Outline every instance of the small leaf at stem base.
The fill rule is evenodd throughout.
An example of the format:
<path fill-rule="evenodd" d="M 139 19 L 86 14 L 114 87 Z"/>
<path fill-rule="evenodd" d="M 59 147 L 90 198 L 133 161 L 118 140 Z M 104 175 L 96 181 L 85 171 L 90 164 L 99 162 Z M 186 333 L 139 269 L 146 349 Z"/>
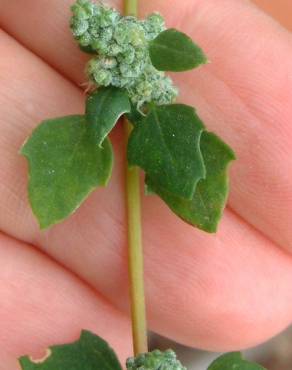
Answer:
<path fill-rule="evenodd" d="M 223 355 L 218 358 L 209 366 L 207 370 L 240 370 L 265 370 L 263 367 L 257 364 L 244 360 L 240 352 L 235 352 L 231 353 L 228 353 Z"/>
<path fill-rule="evenodd" d="M 27 356 L 23 356 L 19 360 L 22 370 L 92 370 L 98 370 L 102 369 L 111 370 L 123 370 L 114 352 L 104 340 L 91 332 L 83 330 L 80 337 L 77 341 L 70 344 L 58 345 L 50 347 L 48 354 L 43 360 L 35 361 Z"/>

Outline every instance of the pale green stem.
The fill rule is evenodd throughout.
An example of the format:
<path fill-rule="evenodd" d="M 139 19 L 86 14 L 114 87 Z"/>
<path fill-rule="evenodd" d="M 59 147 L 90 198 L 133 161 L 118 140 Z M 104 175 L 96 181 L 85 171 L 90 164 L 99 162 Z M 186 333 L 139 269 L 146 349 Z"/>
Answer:
<path fill-rule="evenodd" d="M 126 164 L 126 187 L 128 230 L 128 251 L 130 288 L 131 308 L 132 330 L 134 355 L 141 353 L 148 352 L 147 337 L 146 310 L 145 307 L 144 282 L 143 253 L 142 240 L 141 213 L 140 184 L 139 170 L 138 167 L 129 167 Z M 125 15 L 130 15 L 137 16 L 138 0 L 125 0 Z M 132 127 L 130 123 L 125 118 L 125 134 L 127 143 Z"/>
<path fill-rule="evenodd" d="M 136 16 L 137 18 L 138 12 L 138 0 L 124 0 L 124 11 L 125 15 L 129 15 Z"/>

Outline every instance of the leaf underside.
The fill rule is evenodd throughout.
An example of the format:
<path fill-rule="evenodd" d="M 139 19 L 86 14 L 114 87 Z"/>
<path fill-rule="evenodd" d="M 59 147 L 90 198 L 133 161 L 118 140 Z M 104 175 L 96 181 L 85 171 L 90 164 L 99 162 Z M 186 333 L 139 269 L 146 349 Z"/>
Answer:
<path fill-rule="evenodd" d="M 207 370 L 265 370 L 262 366 L 258 365 L 259 364 L 252 363 L 243 359 L 241 353 L 237 352 L 232 352 L 234 353 L 228 353 L 221 356 L 217 359 L 209 366 Z"/>
<path fill-rule="evenodd" d="M 99 147 L 93 139 L 84 116 L 76 115 L 43 121 L 34 131 L 21 149 L 21 153 L 29 160 L 29 197 L 33 211 L 43 229 L 61 221 L 74 212 L 91 192 L 98 186 L 106 185 L 110 177 L 113 158 L 111 144 L 107 138 L 104 143 L 103 148 Z"/>
<path fill-rule="evenodd" d="M 172 194 L 188 199 L 192 199 L 197 184 L 199 180 L 205 177 L 205 168 L 200 148 L 200 137 L 204 128 L 203 124 L 195 112 L 193 108 L 182 104 L 175 104 L 163 106 L 152 107 L 148 115 L 135 126 L 130 137 L 128 145 L 128 161 L 130 165 L 138 165 L 145 171 L 158 188 L 162 188 Z"/>
<path fill-rule="evenodd" d="M 206 168 L 206 178 L 199 181 L 196 188 L 193 198 L 191 200 L 183 199 L 172 194 L 161 187 L 157 186 L 149 175 L 146 176 L 147 191 L 154 192 L 160 196 L 172 210 L 175 213 L 186 222 L 210 233 L 216 232 L 220 220 L 226 203 L 229 188 L 227 171 L 229 162 L 234 160 L 235 156 L 232 150 L 214 134 L 204 131 L 201 136 L 201 150 Z"/>
<path fill-rule="evenodd" d="M 48 354 L 43 361 L 34 361 L 27 356 L 23 356 L 19 360 L 22 370 L 78 370 L 98 370 L 102 369 L 109 370 L 123 370 L 114 352 L 103 339 L 88 331 L 83 330 L 80 337 L 77 341 L 70 344 L 59 345 L 50 347 Z"/>
<path fill-rule="evenodd" d="M 150 44 L 149 49 L 149 53 L 152 63 L 157 70 L 178 72 L 183 71 L 190 70 L 204 64 L 208 61 L 202 49 L 193 42 L 192 39 L 185 34 L 175 29 L 167 29 L 159 34 Z"/>
<path fill-rule="evenodd" d="M 126 91 L 115 87 L 107 87 L 103 88 L 100 88 L 91 94 L 86 101 L 86 118 L 92 130 L 92 133 L 95 138 L 98 145 L 101 145 L 107 136 L 113 128 L 122 114 L 131 112 L 131 107 L 130 102 Z"/>

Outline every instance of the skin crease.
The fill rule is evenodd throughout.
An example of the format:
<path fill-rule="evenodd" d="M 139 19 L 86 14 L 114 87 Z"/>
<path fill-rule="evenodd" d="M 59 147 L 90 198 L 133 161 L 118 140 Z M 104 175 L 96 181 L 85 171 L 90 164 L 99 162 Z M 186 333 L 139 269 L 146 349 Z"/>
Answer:
<path fill-rule="evenodd" d="M 255 345 L 278 333 L 291 323 L 292 315 L 292 231 L 290 223 L 292 215 L 292 132 L 290 123 L 292 116 L 292 35 L 247 1 L 221 0 L 184 0 L 171 3 L 161 0 L 141 2 L 141 15 L 157 9 L 166 16 L 168 26 L 174 26 L 188 33 L 202 46 L 212 63 L 197 70 L 174 76 L 181 91 L 181 101 L 195 106 L 209 129 L 221 135 L 236 151 L 238 159 L 232 166 L 230 200 L 217 235 L 208 235 L 185 224 L 175 216 L 155 197 L 147 197 L 143 202 L 146 286 L 149 324 L 151 329 L 185 344 L 213 350 L 233 350 Z M 7 236 L 0 236 L 0 255 L 3 267 L 0 272 L 1 295 L 0 316 L 5 324 L 0 337 L 3 369 L 16 369 L 15 357 L 27 352 L 36 353 L 49 344 L 76 339 L 81 328 L 88 328 L 109 339 L 123 360 L 131 351 L 129 323 L 121 311 L 127 312 L 127 276 L 123 189 L 123 131 L 118 127 L 112 136 L 115 148 L 115 169 L 109 187 L 95 192 L 73 217 L 48 231 L 41 233 L 28 205 L 26 192 L 27 170 L 25 159 L 18 156 L 17 150 L 41 119 L 83 112 L 84 95 L 79 87 L 85 80 L 83 73 L 86 57 L 77 48 L 68 29 L 70 1 L 0 0 L 0 91 L 0 118 L 2 133 L 0 140 L 0 228 Z"/>

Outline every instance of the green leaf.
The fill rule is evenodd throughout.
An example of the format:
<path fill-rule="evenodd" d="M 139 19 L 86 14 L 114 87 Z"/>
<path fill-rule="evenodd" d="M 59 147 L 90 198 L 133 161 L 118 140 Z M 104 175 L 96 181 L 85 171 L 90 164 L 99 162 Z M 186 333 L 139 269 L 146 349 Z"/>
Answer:
<path fill-rule="evenodd" d="M 47 354 L 43 360 L 34 361 L 27 356 L 23 356 L 19 360 L 22 370 L 98 370 L 102 369 L 107 370 L 123 370 L 114 352 L 103 339 L 88 331 L 83 330 L 79 340 L 70 344 L 59 345 L 50 347 Z"/>
<path fill-rule="evenodd" d="M 182 104 L 172 104 L 174 105 L 157 106 L 153 106 L 147 116 L 135 126 L 130 137 L 128 145 L 128 161 L 130 165 L 137 165 L 144 169 L 158 187 L 160 187 L 171 193 L 184 198 L 192 199 L 197 184 L 199 180 L 205 177 L 205 168 L 200 148 L 200 137 L 204 127 L 202 122 L 196 114 L 193 108 Z"/>
<path fill-rule="evenodd" d="M 263 367 L 257 364 L 249 362 L 243 359 L 241 353 L 237 352 L 232 352 L 234 353 L 228 353 L 221 356 L 217 359 L 209 366 L 207 370 L 265 370 Z"/>
<path fill-rule="evenodd" d="M 145 117 L 146 113 L 143 113 L 143 114 L 139 111 L 137 109 L 135 105 L 131 103 L 131 111 L 128 113 L 126 113 L 126 118 L 131 122 L 133 126 L 135 126 Z"/>
<path fill-rule="evenodd" d="M 106 185 L 110 177 L 112 168 L 112 150 L 110 142 L 106 140 L 103 148 L 99 148 L 91 136 L 84 116 L 77 115 L 43 121 L 34 131 L 31 136 L 25 143 L 20 152 L 28 158 L 30 170 L 29 179 L 29 197 L 33 211 L 38 219 L 42 229 L 46 228 L 63 220 L 76 210 L 89 194 L 98 186 Z"/>
<path fill-rule="evenodd" d="M 93 49 L 90 45 L 86 46 L 79 45 L 80 50 L 81 50 L 86 53 L 89 54 L 96 54 L 96 50 Z"/>
<path fill-rule="evenodd" d="M 127 94 L 124 90 L 114 87 L 104 87 L 106 88 L 101 88 L 92 93 L 87 99 L 86 104 L 86 119 L 93 130 L 93 134 L 97 140 L 97 144 L 101 146 L 102 143 L 106 137 L 113 128 L 122 114 L 131 112 L 130 102 Z"/>
<path fill-rule="evenodd" d="M 157 186 L 149 174 L 146 178 L 147 190 L 149 188 L 160 196 L 177 215 L 187 222 L 207 232 L 216 232 L 220 220 L 226 203 L 229 188 L 228 183 L 227 169 L 230 162 L 235 159 L 235 155 L 231 149 L 214 134 L 204 131 L 201 137 L 201 150 L 206 168 L 207 174 L 205 179 L 200 180 L 196 188 L 193 198 L 190 200 L 186 200 L 173 195 L 162 188 Z"/>
<path fill-rule="evenodd" d="M 153 65 L 157 70 L 164 71 L 172 71 L 177 72 L 189 70 L 197 67 L 208 62 L 207 58 L 202 49 L 193 42 L 192 39 L 185 34 L 175 29 L 167 29 L 159 34 L 154 40 L 150 42 L 149 49 L 150 57 Z"/>

